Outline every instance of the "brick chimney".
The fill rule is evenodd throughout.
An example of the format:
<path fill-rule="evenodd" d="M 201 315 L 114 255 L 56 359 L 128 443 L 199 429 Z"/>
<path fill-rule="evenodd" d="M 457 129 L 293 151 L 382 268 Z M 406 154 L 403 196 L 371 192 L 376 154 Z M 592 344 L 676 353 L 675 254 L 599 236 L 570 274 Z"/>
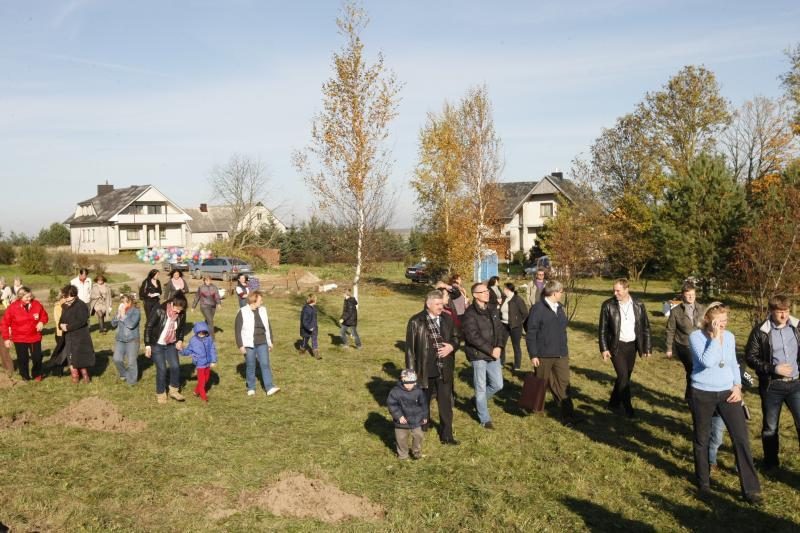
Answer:
<path fill-rule="evenodd" d="M 97 185 L 97 196 L 101 196 L 109 193 L 113 191 L 114 190 L 114 186 L 110 184 L 109 184 L 107 180 L 106 183 Z"/>
<path fill-rule="evenodd" d="M 555 171 L 551 172 L 551 176 L 560 180 L 564 180 L 564 176 L 563 172 L 556 169 Z"/>
<path fill-rule="evenodd" d="M 208 207 L 206 203 L 201 203 L 200 206 L 200 211 L 204 213 L 207 213 L 208 211 Z"/>

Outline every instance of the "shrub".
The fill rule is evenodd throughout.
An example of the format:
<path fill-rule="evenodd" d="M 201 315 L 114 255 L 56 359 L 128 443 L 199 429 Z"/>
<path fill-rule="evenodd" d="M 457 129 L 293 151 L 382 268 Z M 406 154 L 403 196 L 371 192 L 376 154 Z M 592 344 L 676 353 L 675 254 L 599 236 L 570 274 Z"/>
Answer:
<path fill-rule="evenodd" d="M 89 269 L 91 265 L 90 266 L 91 260 L 87 255 L 83 254 L 77 254 L 75 257 L 75 262 L 78 268 L 84 268 Z"/>
<path fill-rule="evenodd" d="M 27 245 L 20 248 L 19 265 L 24 274 L 34 275 L 37 274 L 48 274 L 50 270 L 50 266 L 48 260 L 48 256 L 45 248 L 39 245 Z"/>
<path fill-rule="evenodd" d="M 93 265 L 89 268 L 92 279 L 94 279 L 95 276 L 100 275 L 107 277 L 107 264 L 100 261 L 95 261 Z"/>
<path fill-rule="evenodd" d="M 71 252 L 65 251 L 57 251 L 51 254 L 50 263 L 50 269 L 53 275 L 69 275 L 73 274 L 75 266 L 75 256 Z"/>
<path fill-rule="evenodd" d="M 120 296 L 121 295 L 131 295 L 133 291 L 132 291 L 131 287 L 127 284 L 123 284 L 119 289 Z"/>
<path fill-rule="evenodd" d="M 521 266 L 524 266 L 525 262 L 525 255 L 524 251 L 519 251 L 515 252 L 513 256 L 513 263 L 517 264 Z"/>
<path fill-rule="evenodd" d="M 49 302 L 51 303 L 55 303 L 58 299 L 59 294 L 59 290 L 54 288 L 50 288 L 49 291 Z"/>
<path fill-rule="evenodd" d="M 0 264 L 9 265 L 13 264 L 16 257 L 16 253 L 14 248 L 11 244 L 7 243 L 0 243 Z"/>

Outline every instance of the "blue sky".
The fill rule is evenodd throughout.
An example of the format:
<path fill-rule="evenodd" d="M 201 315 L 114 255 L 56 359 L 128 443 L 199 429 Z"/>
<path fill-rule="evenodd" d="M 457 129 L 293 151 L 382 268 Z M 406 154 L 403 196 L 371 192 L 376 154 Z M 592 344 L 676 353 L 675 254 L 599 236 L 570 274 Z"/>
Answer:
<path fill-rule="evenodd" d="M 207 179 L 210 169 L 236 152 L 261 158 L 271 173 L 269 204 L 278 206 L 278 216 L 287 223 L 308 218 L 314 200 L 290 163 L 291 153 L 308 142 L 311 117 L 321 108 L 321 84 L 331 75 L 330 54 L 342 44 L 333 23 L 341 5 L 335 1 L 148 1 L 72 0 L 56 2 L 0 0 L 0 181 L 3 190 L 0 229 L 35 233 L 39 228 L 67 218 L 77 202 L 95 195 L 96 184 L 108 181 L 118 187 L 151 183 L 185 208 L 213 200 Z M 800 41 L 800 3 L 793 1 L 655 1 L 629 0 L 495 2 L 479 1 L 370 1 L 363 2 L 372 20 L 363 38 L 370 54 L 381 51 L 403 85 L 400 115 L 392 125 L 390 143 L 395 161 L 391 181 L 399 197 L 393 226 L 411 227 L 417 215 L 408 181 L 416 163 L 418 131 L 429 111 L 438 111 L 445 99 L 458 100 L 470 86 L 486 83 L 493 101 L 497 131 L 502 140 L 505 165 L 502 181 L 534 180 L 556 168 L 567 169 L 575 155 L 586 151 L 598 134 L 686 64 L 702 64 L 716 72 L 724 96 L 736 105 L 756 95 L 777 96 L 782 92 L 777 78 L 789 67 L 782 50 Z"/>

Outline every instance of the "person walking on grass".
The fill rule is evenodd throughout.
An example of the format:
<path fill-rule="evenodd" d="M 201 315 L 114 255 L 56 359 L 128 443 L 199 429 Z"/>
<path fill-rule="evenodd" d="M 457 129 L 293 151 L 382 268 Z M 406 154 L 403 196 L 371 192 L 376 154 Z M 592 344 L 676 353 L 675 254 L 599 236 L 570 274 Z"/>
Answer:
<path fill-rule="evenodd" d="M 184 296 L 189 293 L 187 281 L 183 277 L 183 273 L 179 270 L 173 270 L 170 274 L 169 280 L 167 282 L 164 286 L 164 296 L 165 300 L 169 300 L 176 294 L 180 292 L 184 294 Z"/>
<path fill-rule="evenodd" d="M 234 290 L 238 300 L 240 308 L 245 307 L 248 303 L 248 297 L 251 292 L 248 283 L 248 277 L 245 273 L 240 273 L 237 278 L 237 282 L 234 288 Z"/>
<path fill-rule="evenodd" d="M 240 309 L 235 320 L 235 335 L 236 343 L 241 353 L 245 356 L 247 395 L 254 396 L 256 392 L 256 361 L 261 368 L 262 384 L 268 396 L 272 396 L 281 389 L 273 384 L 273 376 L 270 363 L 270 352 L 273 346 L 272 333 L 267 310 L 263 305 L 263 299 L 261 291 L 253 291 L 248 296 L 248 305 Z"/>
<path fill-rule="evenodd" d="M 563 294 L 563 285 L 554 279 L 546 283 L 542 291 L 541 299 L 533 307 L 528 318 L 526 339 L 528 352 L 536 376 L 546 381 L 554 397 L 561 407 L 561 419 L 563 424 L 569 425 L 575 422 L 573 403 L 569 395 L 570 370 L 567 337 L 568 318 L 560 301 Z"/>
<path fill-rule="evenodd" d="M 694 434 L 693 440 L 695 473 L 699 496 L 704 499 L 710 496 L 709 439 L 712 415 L 718 411 L 730 434 L 733 444 L 742 495 L 748 502 L 756 504 L 762 500 L 760 483 L 753 462 L 742 399 L 740 369 L 736 358 L 735 337 L 727 328 L 729 310 L 720 302 L 712 302 L 705 310 L 701 329 L 691 333 L 689 339 L 692 356 L 692 376 L 691 406 Z"/>
<path fill-rule="evenodd" d="M 177 353 L 183 349 L 183 344 L 187 302 L 183 294 L 176 294 L 173 298 L 154 308 L 147 320 L 144 333 L 145 351 L 145 356 L 153 359 L 156 367 L 156 399 L 159 404 L 167 404 L 168 397 L 180 402 L 186 401 L 184 397 L 180 392 L 180 368 Z M 167 382 L 169 378 L 169 387 L 167 390 Z"/>
<path fill-rule="evenodd" d="M 149 321 L 153 311 L 159 307 L 162 293 L 162 289 L 160 281 L 158 278 L 159 273 L 158 269 L 151 269 L 146 277 L 141 283 L 139 291 L 139 296 L 143 304 L 146 320 Z"/>
<path fill-rule="evenodd" d="M 608 405 L 609 410 L 617 410 L 622 404 L 627 418 L 635 418 L 636 414 L 632 406 L 630 382 L 636 359 L 637 352 L 641 357 L 648 358 L 651 353 L 651 344 L 649 320 L 644 304 L 629 294 L 629 283 L 627 279 L 622 278 L 616 280 L 613 286 L 614 296 L 604 301 L 601 307 L 599 323 L 599 347 L 603 361 L 611 361 L 617 376 Z"/>
<path fill-rule="evenodd" d="M 543 268 L 538 268 L 534 274 L 534 278 L 528 286 L 528 291 L 527 295 L 528 301 L 528 307 L 531 308 L 540 300 L 542 291 L 546 282 L 545 277 L 546 273 Z"/>
<path fill-rule="evenodd" d="M 411 450 L 411 457 L 416 460 L 422 458 L 422 445 L 424 438 L 422 427 L 427 424 L 428 408 L 426 396 L 417 385 L 417 374 L 411 369 L 404 369 L 401 373 L 400 380 L 390 392 L 387 399 L 387 406 L 395 426 L 396 447 L 398 459 L 406 461 L 409 457 L 408 441 L 410 436 L 412 441 Z"/>
<path fill-rule="evenodd" d="M 85 268 L 81 268 L 79 271 L 79 275 L 71 280 L 70 284 L 76 287 L 78 291 L 78 298 L 88 306 L 91 300 L 92 281 L 88 276 L 89 271 Z"/>
<path fill-rule="evenodd" d="M 63 307 L 66 297 L 63 286 L 59 291 L 57 299 L 53 306 L 53 321 L 56 325 L 54 333 L 56 344 L 51 353 L 50 359 L 45 363 L 44 367 L 47 372 L 51 372 L 55 375 L 61 377 L 63 374 L 63 368 L 68 365 L 66 354 L 64 351 L 65 340 L 63 330 L 58 326 L 63 311 Z"/>
<path fill-rule="evenodd" d="M 681 297 L 682 303 L 672 308 L 666 327 L 666 357 L 670 358 L 675 354 L 684 366 L 686 378 L 686 385 L 684 398 L 689 404 L 691 401 L 692 354 L 689 345 L 689 334 L 698 329 L 705 310 L 703 306 L 696 301 L 696 288 L 693 283 L 685 282 L 681 290 Z"/>
<path fill-rule="evenodd" d="M 340 331 L 340 337 L 344 348 L 349 348 L 348 329 L 353 337 L 356 349 L 361 349 L 362 344 L 357 330 L 358 314 L 358 303 L 356 298 L 352 296 L 349 289 L 345 289 L 344 296 L 343 308 L 341 317 L 339 321 L 341 326 Z"/>
<path fill-rule="evenodd" d="M 113 358 L 114 363 L 119 373 L 120 379 L 126 381 L 128 385 L 135 385 L 138 380 L 138 366 L 137 361 L 140 345 L 140 328 L 141 314 L 134 301 L 130 295 L 123 295 L 119 306 L 111 322 L 112 327 L 117 328 Z"/>
<path fill-rule="evenodd" d="M 90 298 L 89 307 L 90 315 L 96 316 L 98 320 L 100 334 L 106 334 L 106 315 L 111 315 L 112 303 L 112 296 L 110 287 L 106 284 L 106 278 L 102 275 L 98 274 L 95 278 L 90 293 Z"/>
<path fill-rule="evenodd" d="M 13 342 L 17 356 L 19 373 L 23 380 L 27 381 L 31 380 L 29 362 L 32 362 L 32 372 L 34 381 L 41 381 L 43 377 L 41 340 L 42 342 L 42 328 L 48 323 L 49 317 L 41 303 L 34 296 L 30 289 L 26 287 L 20 287 L 17 291 L 17 299 L 9 305 L 0 322 L 5 348 L 10 349 Z"/>
<path fill-rule="evenodd" d="M 6 284 L 4 277 L 0 277 L 0 306 L 7 308 L 10 304 L 14 298 L 12 288 Z"/>
<path fill-rule="evenodd" d="M 211 276 L 206 274 L 203 278 L 203 282 L 197 290 L 195 296 L 192 307 L 193 312 L 199 304 L 201 313 L 206 323 L 212 338 L 215 336 L 215 330 L 214 321 L 216 310 L 222 307 L 222 302 L 219 293 L 219 289 L 213 284 Z"/>
<path fill-rule="evenodd" d="M 315 294 L 308 294 L 306 302 L 301 311 L 300 318 L 300 330 L 301 342 L 298 353 L 302 354 L 308 350 L 316 359 L 321 359 L 318 344 L 318 322 L 316 305 L 317 301 Z"/>
<path fill-rule="evenodd" d="M 507 340 L 511 339 L 514 357 L 513 369 L 518 372 L 521 368 L 522 353 L 521 346 L 521 341 L 524 323 L 529 314 L 529 310 L 524 301 L 517 293 L 514 284 L 509 282 L 503 286 L 504 299 L 500 309 L 501 321 L 504 327 L 504 334 L 503 351 L 501 357 L 501 364 L 505 366 L 505 355 Z"/>
<path fill-rule="evenodd" d="M 434 290 L 427 294 L 423 310 L 409 318 L 406 331 L 406 340 L 405 367 L 415 372 L 418 382 L 417 387 L 424 393 L 426 406 L 430 407 L 432 398 L 436 396 L 440 421 L 439 436 L 441 443 L 449 445 L 459 445 L 453 435 L 453 393 L 455 358 L 454 352 L 458 345 L 455 333 L 455 326 L 451 317 L 444 312 L 444 299 L 443 295 L 446 291 Z M 425 423 L 422 430 L 427 429 L 429 423 Z M 425 418 L 431 419 L 429 412 Z"/>
<path fill-rule="evenodd" d="M 210 378 L 211 368 L 215 367 L 217 363 L 217 350 L 213 339 L 210 335 L 210 329 L 205 322 L 199 322 L 195 324 L 193 329 L 194 335 L 190 340 L 182 355 L 192 357 L 192 361 L 195 366 L 197 375 L 197 384 L 194 390 L 194 394 L 206 402 L 208 401 L 206 388 Z"/>
<path fill-rule="evenodd" d="M 789 314 L 793 302 L 788 296 L 779 294 L 770 298 L 768 303 L 769 315 L 767 320 L 753 328 L 749 336 L 745 350 L 747 364 L 756 371 L 759 378 L 759 391 L 762 405 L 763 421 L 761 436 L 764 456 L 764 469 L 771 470 L 779 467 L 779 423 L 782 406 L 786 404 L 793 418 L 795 428 L 800 440 L 800 372 L 798 368 L 798 356 L 800 352 L 800 321 Z"/>
<path fill-rule="evenodd" d="M 490 291 L 484 283 L 475 283 L 470 290 L 474 301 L 464 313 L 462 320 L 462 331 L 465 342 L 465 353 L 472 366 L 476 408 L 481 426 L 487 429 L 495 429 L 488 409 L 488 400 L 503 388 L 502 369 L 500 359 L 504 335 L 497 308 L 489 305 Z"/>
<path fill-rule="evenodd" d="M 87 385 L 90 381 L 89 369 L 94 367 L 96 361 L 94 348 L 89 329 L 89 308 L 83 301 L 78 298 L 78 288 L 73 285 L 64 287 L 63 292 L 65 296 L 62 312 L 59 322 L 59 327 L 64 333 L 65 340 L 64 351 L 70 366 L 71 381 L 77 385 L 80 377 Z"/>

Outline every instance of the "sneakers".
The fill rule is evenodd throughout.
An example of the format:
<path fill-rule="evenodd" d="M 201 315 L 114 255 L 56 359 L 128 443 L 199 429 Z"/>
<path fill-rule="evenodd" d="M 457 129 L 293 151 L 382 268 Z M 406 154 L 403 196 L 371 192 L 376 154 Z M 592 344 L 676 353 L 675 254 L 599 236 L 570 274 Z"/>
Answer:
<path fill-rule="evenodd" d="M 490 430 L 494 430 L 495 428 L 492 422 L 490 421 L 487 422 L 483 424 L 481 424 L 483 428 Z"/>
<path fill-rule="evenodd" d="M 248 390 L 247 392 L 247 396 L 254 396 L 255 394 L 255 390 Z"/>
<path fill-rule="evenodd" d="M 159 393 L 161 394 L 156 394 L 157 402 L 159 404 L 166 404 L 168 400 L 167 399 L 167 394 L 165 393 Z"/>
<path fill-rule="evenodd" d="M 278 387 L 273 386 L 266 392 L 267 396 L 271 396 L 275 394 L 280 391 L 280 388 Z"/>

